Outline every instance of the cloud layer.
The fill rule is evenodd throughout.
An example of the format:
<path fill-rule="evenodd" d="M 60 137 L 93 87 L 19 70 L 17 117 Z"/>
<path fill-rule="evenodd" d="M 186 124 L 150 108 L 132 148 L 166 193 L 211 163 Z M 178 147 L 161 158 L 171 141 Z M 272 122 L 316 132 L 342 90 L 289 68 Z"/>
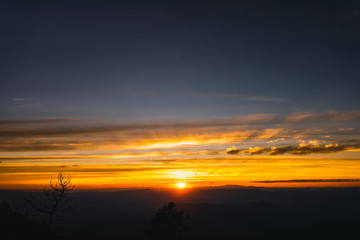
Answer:
<path fill-rule="evenodd" d="M 58 151 L 88 151 L 88 154 L 105 154 L 115 150 L 119 154 L 131 155 L 129 153 L 137 155 L 152 152 L 156 155 L 171 155 L 178 153 L 191 155 L 196 154 L 204 155 L 209 154 L 248 154 L 252 155 L 261 154 L 277 155 L 286 153 L 293 154 L 330 153 L 359 149 L 360 141 L 358 124 L 360 117 L 360 111 L 338 113 L 334 111 L 329 111 L 322 113 L 296 113 L 281 117 L 276 114 L 259 114 L 226 118 L 179 121 L 158 121 L 144 122 L 108 121 L 96 119 L 60 119 L 0 120 L 0 152 L 35 152 Z M 231 145 L 240 146 L 227 149 Z"/>

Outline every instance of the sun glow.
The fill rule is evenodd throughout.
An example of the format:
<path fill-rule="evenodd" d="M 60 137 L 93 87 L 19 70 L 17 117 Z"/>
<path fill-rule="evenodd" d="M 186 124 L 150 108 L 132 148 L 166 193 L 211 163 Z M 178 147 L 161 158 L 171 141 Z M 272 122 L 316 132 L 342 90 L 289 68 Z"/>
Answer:
<path fill-rule="evenodd" d="M 186 187 L 186 183 L 182 182 L 179 182 L 175 184 L 177 188 L 182 189 Z"/>

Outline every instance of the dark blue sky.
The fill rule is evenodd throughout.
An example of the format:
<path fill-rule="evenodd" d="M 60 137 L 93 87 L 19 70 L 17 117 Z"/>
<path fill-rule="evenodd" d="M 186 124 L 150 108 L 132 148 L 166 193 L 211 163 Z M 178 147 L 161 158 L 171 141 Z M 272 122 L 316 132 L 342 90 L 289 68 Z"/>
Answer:
<path fill-rule="evenodd" d="M 359 110 L 360 64 L 360 1 L 248 1 L 120 1 L 116 3 L 109 1 L 2 1 L 0 7 L 0 27 L 1 31 L 0 46 L 0 119 L 91 117 L 110 119 L 184 119 L 233 116 L 260 113 L 276 113 L 285 114 L 304 111 L 323 112 L 333 109 L 337 111 L 348 111 Z"/>

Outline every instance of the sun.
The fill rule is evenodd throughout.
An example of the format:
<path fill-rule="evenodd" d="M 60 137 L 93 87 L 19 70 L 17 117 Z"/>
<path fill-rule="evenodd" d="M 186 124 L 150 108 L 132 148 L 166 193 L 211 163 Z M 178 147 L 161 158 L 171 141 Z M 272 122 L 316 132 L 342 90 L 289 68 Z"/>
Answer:
<path fill-rule="evenodd" d="M 181 189 L 186 187 L 186 183 L 183 182 L 179 182 L 175 184 L 177 187 L 177 188 Z"/>

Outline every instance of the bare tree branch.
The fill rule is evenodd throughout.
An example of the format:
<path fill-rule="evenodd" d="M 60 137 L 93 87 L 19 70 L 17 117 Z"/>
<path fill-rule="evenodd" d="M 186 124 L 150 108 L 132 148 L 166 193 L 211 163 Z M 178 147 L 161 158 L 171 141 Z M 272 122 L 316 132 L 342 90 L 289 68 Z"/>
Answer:
<path fill-rule="evenodd" d="M 50 188 L 44 188 L 43 193 L 43 198 L 39 198 L 38 194 L 33 193 L 26 197 L 25 196 L 25 201 L 34 209 L 39 212 L 43 213 L 48 214 L 48 227 L 51 228 L 53 224 L 52 225 L 53 218 L 55 214 L 64 214 L 69 213 L 75 210 L 75 207 L 67 204 L 71 201 L 65 198 L 66 193 L 74 190 L 75 186 L 72 184 L 70 175 L 65 175 L 61 172 L 57 175 L 57 180 L 55 181 L 51 179 L 49 184 Z"/>

